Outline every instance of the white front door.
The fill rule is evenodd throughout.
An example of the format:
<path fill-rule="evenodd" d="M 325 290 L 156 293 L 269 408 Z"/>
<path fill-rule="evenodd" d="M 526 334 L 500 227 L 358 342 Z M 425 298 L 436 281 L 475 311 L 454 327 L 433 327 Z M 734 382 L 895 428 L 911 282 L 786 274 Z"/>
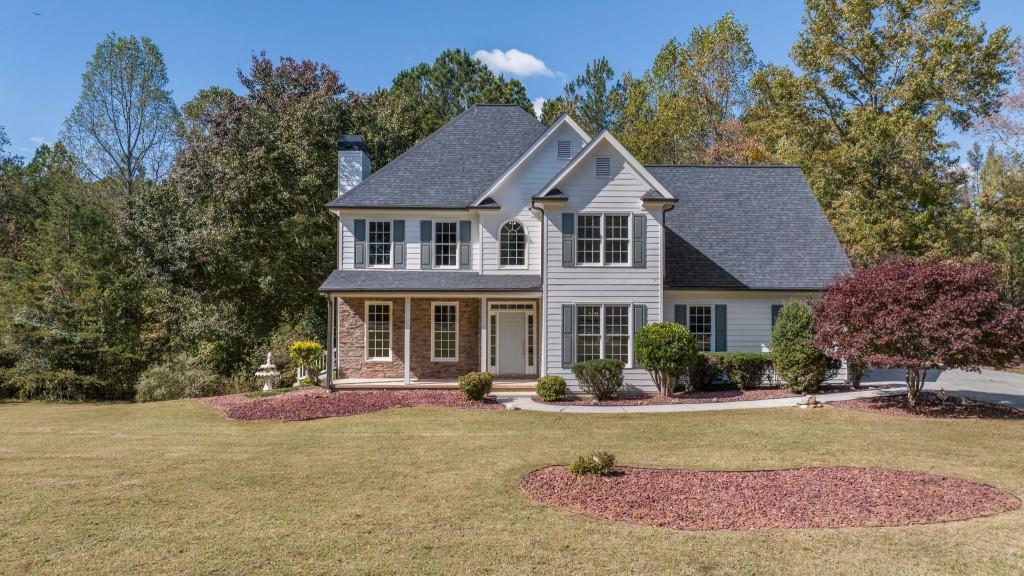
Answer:
<path fill-rule="evenodd" d="M 526 364 L 526 313 L 522 311 L 504 311 L 498 313 L 498 361 L 497 370 L 498 374 L 523 374 L 527 373 Z"/>

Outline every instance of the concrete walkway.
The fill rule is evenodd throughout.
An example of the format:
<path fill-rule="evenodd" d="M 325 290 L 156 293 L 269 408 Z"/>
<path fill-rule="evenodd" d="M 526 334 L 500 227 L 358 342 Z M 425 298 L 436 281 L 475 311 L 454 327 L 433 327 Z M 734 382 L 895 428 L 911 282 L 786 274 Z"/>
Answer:
<path fill-rule="evenodd" d="M 548 412 L 603 414 L 612 413 L 651 413 L 690 412 L 793 407 L 805 401 L 805 397 L 792 397 L 762 400 L 708 403 L 676 404 L 629 406 L 587 406 L 546 404 L 534 401 L 532 393 L 498 394 L 497 398 L 510 410 L 514 409 Z M 926 389 L 935 391 L 942 388 L 951 394 L 970 397 L 978 400 L 1024 408 L 1024 375 L 987 370 L 977 373 L 952 370 L 943 372 L 935 371 L 929 375 Z M 865 384 L 883 386 L 882 388 L 818 395 L 818 401 L 828 402 L 900 394 L 905 393 L 902 370 L 875 370 L 864 379 Z"/>

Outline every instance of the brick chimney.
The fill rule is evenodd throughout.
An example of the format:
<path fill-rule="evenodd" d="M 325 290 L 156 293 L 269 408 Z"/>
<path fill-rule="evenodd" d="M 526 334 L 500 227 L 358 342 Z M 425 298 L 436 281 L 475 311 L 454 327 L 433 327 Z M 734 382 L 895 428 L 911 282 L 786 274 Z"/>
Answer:
<path fill-rule="evenodd" d="M 350 190 L 367 178 L 370 174 L 371 168 L 370 159 L 367 154 L 365 144 L 359 135 L 343 135 L 338 141 L 338 197 Z"/>

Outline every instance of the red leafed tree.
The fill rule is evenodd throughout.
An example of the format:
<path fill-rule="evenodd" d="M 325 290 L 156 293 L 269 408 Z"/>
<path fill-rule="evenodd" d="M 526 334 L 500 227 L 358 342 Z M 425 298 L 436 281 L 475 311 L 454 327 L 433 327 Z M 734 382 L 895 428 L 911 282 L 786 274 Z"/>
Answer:
<path fill-rule="evenodd" d="M 831 356 L 864 362 L 867 366 L 905 369 L 909 403 L 915 406 L 929 370 L 944 368 L 976 369 L 982 365 L 1002 366 L 1020 358 L 1024 352 L 1024 311 L 1005 304 L 998 289 L 994 266 L 975 262 L 945 262 L 932 259 L 917 260 L 898 256 L 872 268 L 861 268 L 834 281 L 815 304 L 816 325 L 814 344 Z"/>

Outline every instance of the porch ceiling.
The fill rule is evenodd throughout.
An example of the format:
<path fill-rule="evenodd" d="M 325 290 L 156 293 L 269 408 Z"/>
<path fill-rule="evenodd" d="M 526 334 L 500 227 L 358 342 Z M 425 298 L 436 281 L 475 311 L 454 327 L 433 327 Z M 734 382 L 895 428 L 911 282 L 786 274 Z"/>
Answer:
<path fill-rule="evenodd" d="M 541 290 L 541 275 L 515 274 L 481 274 L 477 272 L 450 270 L 334 270 L 320 287 L 320 292 L 392 292 L 491 291 L 495 292 Z"/>

